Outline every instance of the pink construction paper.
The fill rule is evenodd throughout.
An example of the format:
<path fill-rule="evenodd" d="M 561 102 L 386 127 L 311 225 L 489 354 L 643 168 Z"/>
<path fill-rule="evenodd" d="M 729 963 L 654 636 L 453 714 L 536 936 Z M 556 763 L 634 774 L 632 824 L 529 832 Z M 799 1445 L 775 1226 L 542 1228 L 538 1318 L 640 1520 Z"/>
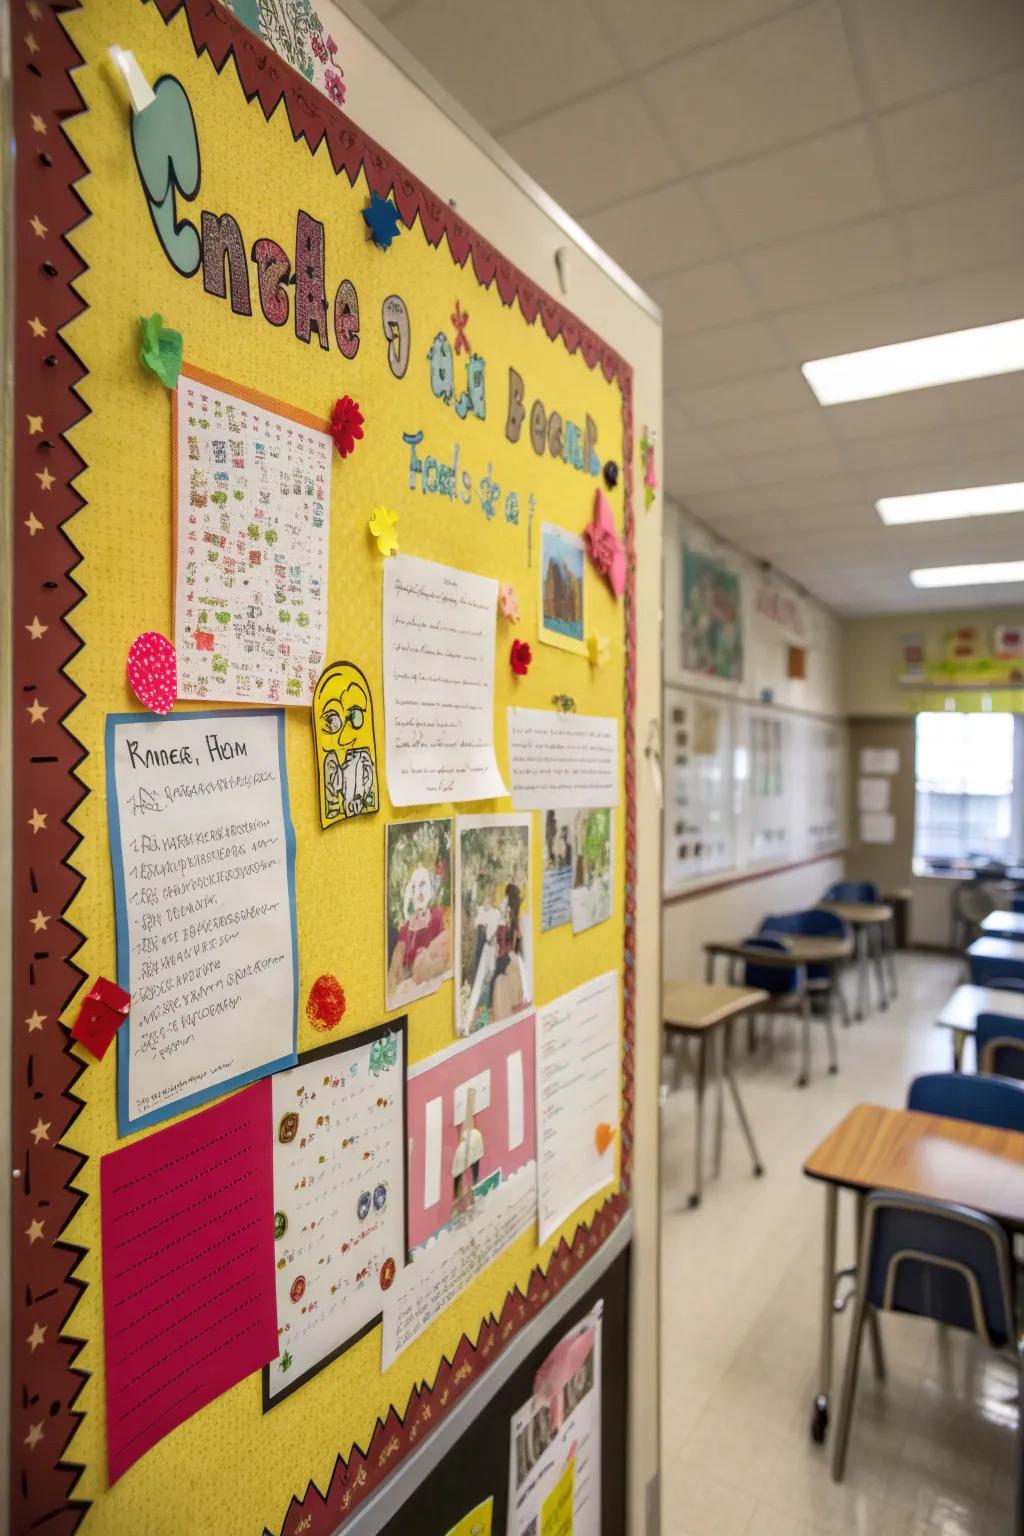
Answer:
<path fill-rule="evenodd" d="M 595 1344 L 596 1330 L 591 1324 L 585 1324 L 566 1335 L 546 1358 L 536 1372 L 533 1385 L 533 1396 L 548 1405 L 551 1427 L 556 1431 L 560 1428 L 563 1416 L 563 1390 L 575 1374 L 582 1369 Z"/>
<path fill-rule="evenodd" d="M 130 647 L 126 664 L 126 675 L 135 695 L 152 712 L 165 715 L 171 711 L 177 697 L 177 668 L 175 647 L 165 636 L 155 631 L 146 631 L 137 636 Z"/>
<path fill-rule="evenodd" d="M 592 562 L 597 570 L 605 579 L 616 597 L 621 597 L 626 582 L 626 557 L 625 548 L 617 533 L 610 505 L 599 487 L 595 493 L 593 520 L 583 529 L 583 537 Z"/>
<path fill-rule="evenodd" d="M 271 1083 L 266 1078 L 206 1110 L 101 1158 L 100 1187 L 109 1483 L 116 1482 L 153 1444 L 218 1396 L 277 1355 L 274 1238 Z"/>
<path fill-rule="evenodd" d="M 483 1030 L 479 1036 L 442 1054 L 440 1059 L 419 1074 L 409 1073 L 407 1084 L 407 1130 L 411 1145 L 407 1196 L 409 1248 L 416 1248 L 447 1223 L 451 1215 L 452 1191 L 451 1168 L 462 1129 L 454 1123 L 456 1088 L 489 1069 L 491 1075 L 489 1107 L 476 1114 L 474 1122 L 485 1143 L 477 1179 L 480 1183 L 497 1169 L 506 1178 L 536 1157 L 535 1101 L 535 1018 L 532 1012 L 511 1025 Z M 425 1118 L 428 1101 L 442 1097 L 442 1151 L 441 1200 L 429 1208 L 424 1206 L 425 1140 Z M 517 1052 L 521 1053 L 523 1066 L 523 1141 L 514 1149 L 509 1147 L 507 1060 Z"/>

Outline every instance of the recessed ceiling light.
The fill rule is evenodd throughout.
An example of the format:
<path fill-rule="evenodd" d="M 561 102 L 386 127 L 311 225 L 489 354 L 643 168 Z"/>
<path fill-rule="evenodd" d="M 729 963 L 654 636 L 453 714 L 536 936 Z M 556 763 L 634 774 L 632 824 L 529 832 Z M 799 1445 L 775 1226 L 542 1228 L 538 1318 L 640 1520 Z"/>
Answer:
<path fill-rule="evenodd" d="M 1020 319 L 814 360 L 801 365 L 803 374 L 821 405 L 830 405 L 1011 372 L 1024 369 L 1024 319 Z"/>
<path fill-rule="evenodd" d="M 880 498 L 876 503 L 876 508 L 883 522 L 889 525 L 923 522 L 1010 513 L 1024 510 L 1024 482 L 1016 482 Z"/>
<path fill-rule="evenodd" d="M 911 583 L 919 588 L 931 588 L 1024 582 L 1024 561 L 1003 562 L 927 568 L 912 570 L 910 576 Z"/>

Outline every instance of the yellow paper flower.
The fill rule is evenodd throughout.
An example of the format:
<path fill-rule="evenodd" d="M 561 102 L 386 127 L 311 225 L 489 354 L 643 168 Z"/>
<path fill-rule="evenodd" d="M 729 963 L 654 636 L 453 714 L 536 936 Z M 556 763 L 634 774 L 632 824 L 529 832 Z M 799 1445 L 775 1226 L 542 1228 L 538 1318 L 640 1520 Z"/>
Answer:
<path fill-rule="evenodd" d="M 394 530 L 398 520 L 398 513 L 382 506 L 376 506 L 369 520 L 369 531 L 376 541 L 379 552 L 386 557 L 396 553 L 399 547 L 397 536 Z"/>
<path fill-rule="evenodd" d="M 609 659 L 610 643 L 608 636 L 597 633 L 593 633 L 588 636 L 586 644 L 591 665 L 596 668 L 603 667 Z"/>

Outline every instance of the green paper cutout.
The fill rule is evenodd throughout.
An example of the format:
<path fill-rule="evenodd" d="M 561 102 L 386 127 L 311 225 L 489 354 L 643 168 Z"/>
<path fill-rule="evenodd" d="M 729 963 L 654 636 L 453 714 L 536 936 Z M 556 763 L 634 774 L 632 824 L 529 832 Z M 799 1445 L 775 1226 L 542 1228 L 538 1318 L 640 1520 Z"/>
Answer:
<path fill-rule="evenodd" d="M 173 389 L 176 385 L 182 361 L 183 349 L 182 333 L 164 326 L 162 314 L 155 313 L 147 317 L 140 317 L 142 336 L 140 355 L 142 363 L 151 369 L 168 389 Z"/>

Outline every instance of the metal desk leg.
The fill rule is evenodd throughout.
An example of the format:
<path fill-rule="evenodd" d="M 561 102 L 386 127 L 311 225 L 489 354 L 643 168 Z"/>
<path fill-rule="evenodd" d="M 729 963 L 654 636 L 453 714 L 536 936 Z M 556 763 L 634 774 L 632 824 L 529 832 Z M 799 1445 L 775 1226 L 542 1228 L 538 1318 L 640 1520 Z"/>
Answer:
<path fill-rule="evenodd" d="M 893 916 L 884 926 L 886 954 L 887 958 L 890 988 L 890 995 L 894 1000 L 898 995 L 898 984 L 896 962 L 896 943 L 895 920 Z"/>
<path fill-rule="evenodd" d="M 724 1083 L 725 1061 L 724 1029 L 720 1027 L 713 1031 L 714 1067 L 716 1075 L 716 1114 L 713 1171 L 716 1178 L 720 1176 L 722 1160 L 724 1129 Z"/>
<path fill-rule="evenodd" d="M 877 1311 L 875 1307 L 870 1307 L 867 1312 L 870 1343 L 876 1380 L 885 1380 L 885 1363 Z M 860 1281 L 864 1223 L 866 1210 L 866 1196 L 859 1192 L 856 1197 L 856 1270 L 858 1281 Z"/>
<path fill-rule="evenodd" d="M 953 1072 L 961 1072 L 964 1048 L 968 1035 L 967 1031 L 953 1029 L 952 1034 L 952 1048 Z"/>
<path fill-rule="evenodd" d="M 751 1128 L 731 1066 L 731 1021 L 726 1021 L 723 1032 L 723 1073 L 727 1080 L 740 1125 L 751 1156 L 754 1176 L 759 1178 L 764 1172 L 764 1167 L 761 1161 Z"/>
<path fill-rule="evenodd" d="M 819 1372 L 818 1391 L 813 1402 L 810 1430 L 812 1440 L 819 1445 L 824 1443 L 828 1427 L 833 1348 L 833 1322 L 836 1258 L 838 1186 L 828 1182 L 825 1189 L 825 1219 L 819 1354 Z"/>
<path fill-rule="evenodd" d="M 857 1018 L 859 1022 L 865 1019 L 868 1002 L 867 991 L 868 979 L 867 931 L 865 926 L 861 925 L 856 928 L 856 939 L 858 978 Z"/>
<path fill-rule="evenodd" d="M 810 999 L 805 980 L 801 1001 L 801 1063 L 800 1074 L 797 1080 L 797 1087 L 807 1086 L 809 1079 L 810 1057 L 810 1034 L 811 1020 Z"/>
<path fill-rule="evenodd" d="M 707 1038 L 706 1033 L 700 1036 L 698 1047 L 698 1060 L 696 1082 L 696 1134 L 695 1157 L 695 1188 L 688 1201 L 689 1207 L 694 1208 L 700 1205 L 703 1188 L 703 1115 L 706 1078 Z"/>
<path fill-rule="evenodd" d="M 888 1009 L 889 1000 L 884 961 L 882 924 L 872 924 L 870 941 L 874 956 L 875 969 L 878 987 L 880 1008 L 883 1012 Z"/>
<path fill-rule="evenodd" d="M 706 958 L 705 973 L 706 971 L 706 981 L 709 985 L 714 983 L 715 975 L 715 956 L 712 952 L 708 952 Z"/>

